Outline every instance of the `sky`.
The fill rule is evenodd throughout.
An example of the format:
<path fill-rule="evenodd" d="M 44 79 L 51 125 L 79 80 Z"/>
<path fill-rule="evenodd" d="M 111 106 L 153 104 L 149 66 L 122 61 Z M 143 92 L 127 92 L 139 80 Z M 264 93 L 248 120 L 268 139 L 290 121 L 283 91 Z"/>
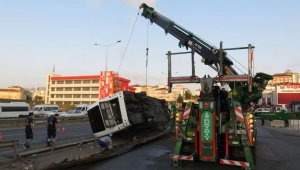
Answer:
<path fill-rule="evenodd" d="M 222 40 L 224 48 L 246 46 L 250 44 L 255 45 L 255 72 L 264 72 L 268 74 L 281 73 L 288 69 L 294 72 L 300 72 L 300 55 L 299 44 L 300 36 L 299 32 L 300 28 L 300 1 L 294 0 L 253 0 L 249 1 L 243 0 L 184 0 L 63 0 L 0 0 L 0 88 L 5 88 L 16 85 L 27 88 L 34 87 L 42 87 L 46 85 L 46 76 L 55 69 L 55 73 L 63 76 L 96 75 L 107 66 L 107 70 L 118 72 L 122 77 L 130 79 L 132 84 L 138 84 L 142 85 L 146 83 L 146 48 L 149 48 L 148 72 L 147 81 L 148 85 L 167 84 L 167 51 L 178 52 L 186 51 L 186 49 L 178 47 L 178 40 L 171 35 L 166 35 L 163 29 L 154 24 L 149 24 L 149 21 L 140 15 L 139 5 L 144 2 L 173 21 L 214 45 L 218 47 Z M 172 61 L 174 76 L 189 76 L 191 72 L 191 64 L 189 55 L 176 56 Z M 247 51 L 230 51 L 229 54 L 235 59 L 233 63 L 243 71 L 247 71 L 240 65 L 247 66 Z M 196 54 L 196 74 L 200 77 L 208 74 L 213 76 L 217 74 L 209 67 L 201 63 L 201 57 Z M 95 47 L 95 43 L 104 45 Z M 103 46 L 114 44 L 106 48 Z M 120 40 L 120 43 L 112 44 Z"/>

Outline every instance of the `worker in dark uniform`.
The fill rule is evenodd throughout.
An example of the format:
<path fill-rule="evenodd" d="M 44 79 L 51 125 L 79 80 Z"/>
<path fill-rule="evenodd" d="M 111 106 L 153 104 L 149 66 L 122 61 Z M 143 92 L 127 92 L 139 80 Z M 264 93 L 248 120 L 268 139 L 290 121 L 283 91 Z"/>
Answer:
<path fill-rule="evenodd" d="M 47 145 L 50 146 L 55 142 L 56 134 L 56 127 L 58 122 L 57 120 L 58 114 L 54 114 L 56 115 L 50 115 L 47 119 L 47 134 L 48 138 L 47 141 Z"/>
<path fill-rule="evenodd" d="M 25 119 L 25 127 L 26 143 L 22 146 L 24 146 L 24 149 L 29 149 L 30 147 L 30 142 L 32 141 L 33 137 L 33 125 L 34 127 L 33 120 L 33 113 L 31 112 L 29 112 L 29 116 Z"/>

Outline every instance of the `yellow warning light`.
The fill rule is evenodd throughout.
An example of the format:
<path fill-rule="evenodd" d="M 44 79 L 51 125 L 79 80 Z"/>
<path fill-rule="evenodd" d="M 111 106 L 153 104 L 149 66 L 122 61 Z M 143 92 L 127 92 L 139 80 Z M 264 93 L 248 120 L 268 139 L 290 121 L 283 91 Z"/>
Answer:
<path fill-rule="evenodd" d="M 179 121 L 180 120 L 179 117 L 176 117 L 176 121 Z"/>
<path fill-rule="evenodd" d="M 250 113 L 249 116 L 250 119 L 253 118 L 253 114 Z"/>
<path fill-rule="evenodd" d="M 249 119 L 249 121 L 248 119 L 249 123 L 253 123 L 253 119 Z"/>

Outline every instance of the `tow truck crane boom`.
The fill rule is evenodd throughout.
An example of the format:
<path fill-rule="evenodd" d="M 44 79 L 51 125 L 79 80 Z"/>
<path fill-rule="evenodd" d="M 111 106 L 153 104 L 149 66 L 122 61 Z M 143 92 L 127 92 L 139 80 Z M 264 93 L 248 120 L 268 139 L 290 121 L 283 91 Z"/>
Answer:
<path fill-rule="evenodd" d="M 166 33 L 169 33 L 175 37 L 179 40 L 179 46 L 184 46 L 188 49 L 189 48 L 194 49 L 196 53 L 203 57 L 203 62 L 211 67 L 218 72 L 221 70 L 225 70 L 220 75 L 232 75 L 232 74 L 236 75 L 238 73 L 232 67 L 233 63 L 227 56 L 227 52 L 218 49 L 202 39 L 198 37 L 191 32 L 177 24 L 173 21 L 167 18 L 154 10 L 154 8 L 148 6 L 144 3 L 139 7 L 143 9 L 142 16 L 150 20 L 150 22 L 156 24 L 164 29 Z M 220 69 L 220 67 L 222 64 L 224 68 Z"/>

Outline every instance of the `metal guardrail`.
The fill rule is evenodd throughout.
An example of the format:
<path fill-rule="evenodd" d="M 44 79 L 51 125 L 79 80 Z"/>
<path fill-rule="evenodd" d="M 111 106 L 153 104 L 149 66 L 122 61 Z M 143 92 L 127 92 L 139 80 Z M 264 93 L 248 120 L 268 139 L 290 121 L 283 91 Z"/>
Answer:
<path fill-rule="evenodd" d="M 3 119 L 0 119 L 0 128 L 4 128 L 19 127 L 23 127 L 24 125 L 25 118 L 12 118 L 8 119 L 7 118 Z M 59 123 L 69 123 L 73 122 L 88 121 L 88 117 L 86 116 L 79 116 L 77 117 L 59 117 L 58 120 Z M 34 124 L 37 125 L 42 125 L 46 124 L 46 122 L 47 118 L 45 117 L 43 118 L 34 118 Z"/>

